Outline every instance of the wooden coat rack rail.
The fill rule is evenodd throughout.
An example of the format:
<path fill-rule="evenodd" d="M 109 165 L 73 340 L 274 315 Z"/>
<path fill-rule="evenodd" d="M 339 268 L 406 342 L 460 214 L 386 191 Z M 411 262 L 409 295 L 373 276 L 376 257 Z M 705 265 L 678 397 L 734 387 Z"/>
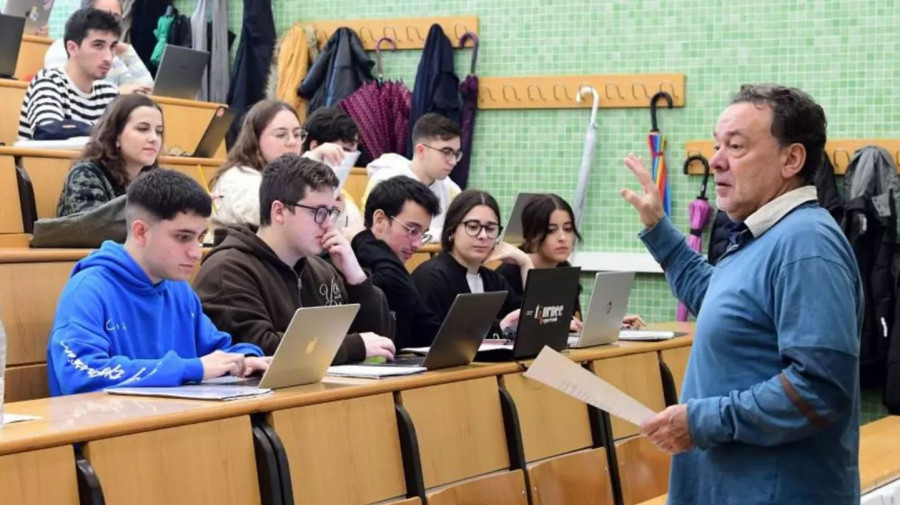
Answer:
<path fill-rule="evenodd" d="M 460 16 L 456 17 L 390 18 L 384 19 L 370 19 L 315 21 L 310 23 L 314 28 L 317 41 L 320 47 L 324 46 L 328 40 L 339 27 L 346 27 L 352 29 L 360 38 L 366 50 L 375 50 L 375 45 L 378 40 L 384 37 L 392 38 L 397 44 L 397 49 L 408 50 L 424 48 L 425 43 L 430 27 L 438 23 L 456 48 L 457 42 L 467 31 L 478 35 L 478 16 Z"/>

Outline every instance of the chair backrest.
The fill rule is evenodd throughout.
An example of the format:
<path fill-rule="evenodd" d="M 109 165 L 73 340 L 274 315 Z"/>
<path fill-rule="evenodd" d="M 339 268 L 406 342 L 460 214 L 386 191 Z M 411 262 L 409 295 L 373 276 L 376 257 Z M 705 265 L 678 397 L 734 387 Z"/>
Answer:
<path fill-rule="evenodd" d="M 656 448 L 648 438 L 641 436 L 637 436 L 616 443 L 615 448 L 620 482 L 622 491 L 623 505 L 635 505 L 664 494 L 668 491 L 668 480 L 671 461 L 670 455 Z"/>

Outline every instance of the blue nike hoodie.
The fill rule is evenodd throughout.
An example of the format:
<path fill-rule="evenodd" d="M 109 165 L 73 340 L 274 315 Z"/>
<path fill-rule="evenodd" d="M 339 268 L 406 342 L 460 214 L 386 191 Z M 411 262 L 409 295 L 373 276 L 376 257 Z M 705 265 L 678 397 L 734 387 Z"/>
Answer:
<path fill-rule="evenodd" d="M 230 335 L 219 331 L 203 313 L 199 299 L 187 282 L 164 280 L 154 285 L 142 269 L 121 245 L 107 240 L 99 249 L 77 263 L 59 299 L 47 353 L 49 383 L 52 396 L 89 392 L 113 386 L 176 386 L 188 381 L 200 381 L 203 376 L 203 367 L 199 358 L 216 350 L 262 357 L 262 350 L 253 344 L 233 344 Z"/>

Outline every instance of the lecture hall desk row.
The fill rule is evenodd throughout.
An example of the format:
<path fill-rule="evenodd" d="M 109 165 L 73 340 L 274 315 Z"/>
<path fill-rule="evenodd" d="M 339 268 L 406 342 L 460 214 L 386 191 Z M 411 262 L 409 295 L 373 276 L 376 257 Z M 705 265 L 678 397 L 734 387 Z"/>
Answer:
<path fill-rule="evenodd" d="M 17 503 L 79 503 L 98 503 L 100 494 L 107 504 L 209 503 L 222 504 L 286 503 L 341 504 L 372 503 L 495 504 L 558 503 L 614 503 L 614 495 L 632 505 L 666 492 L 669 458 L 636 434 L 637 427 L 610 417 L 547 387 L 524 378 L 517 363 L 478 364 L 383 381 L 327 378 L 321 383 L 280 390 L 267 397 L 223 403 L 88 394 L 7 404 L 7 412 L 40 415 L 41 420 L 9 425 L 0 430 L 0 495 Z M 628 342 L 569 352 L 568 356 L 658 411 L 672 401 L 673 378 L 682 376 L 691 336 L 658 343 Z M 674 323 L 667 326 L 692 332 L 692 325 Z"/>

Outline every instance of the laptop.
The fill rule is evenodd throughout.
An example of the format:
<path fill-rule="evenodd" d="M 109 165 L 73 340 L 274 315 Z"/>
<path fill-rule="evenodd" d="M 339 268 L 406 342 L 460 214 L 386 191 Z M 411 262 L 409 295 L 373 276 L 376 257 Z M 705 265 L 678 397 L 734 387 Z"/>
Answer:
<path fill-rule="evenodd" d="M 277 348 L 269 367 L 261 378 L 248 378 L 228 376 L 203 381 L 202 384 L 233 385 L 275 389 L 313 383 L 321 381 L 340 347 L 360 307 L 359 303 L 342 305 L 301 308 L 296 311 Z"/>
<path fill-rule="evenodd" d="M 516 198 L 511 215 L 507 222 L 507 225 L 500 240 L 518 246 L 524 242 L 522 216 L 524 208 L 531 199 L 540 193 L 519 193 Z"/>
<path fill-rule="evenodd" d="M 12 15 L 0 14 L 0 78 L 14 78 L 21 46 L 24 29 L 26 22 L 24 18 Z"/>
<path fill-rule="evenodd" d="M 496 320 L 507 296 L 507 291 L 470 294 L 458 294 L 455 299 L 433 342 L 431 347 L 407 349 L 407 351 L 417 353 L 426 353 L 425 356 L 398 358 L 384 365 L 422 366 L 429 370 L 467 365 L 473 361 L 480 345 Z"/>
<path fill-rule="evenodd" d="M 224 140 L 227 133 L 236 118 L 236 113 L 231 109 L 225 106 L 220 106 L 216 110 L 197 146 L 193 154 L 187 155 L 198 158 L 211 158 L 215 156 L 217 150 Z"/>
<path fill-rule="evenodd" d="M 24 30 L 31 34 L 35 34 L 42 28 L 48 25 L 50 15 L 54 4 L 54 0 L 7 0 L 3 10 L 3 14 L 18 17 L 24 19 Z M 4 27 L 3 37 L 11 35 L 4 30 L 8 27 Z M 21 32 L 18 39 L 21 40 Z M 5 45 L 1 47 L 9 47 Z"/>
<path fill-rule="evenodd" d="M 521 360 L 535 357 L 546 345 L 559 352 L 566 348 L 570 325 L 574 313 L 580 274 L 580 267 L 558 267 L 552 268 L 533 269 L 528 272 L 519 321 L 516 329 L 514 342 L 495 344 L 486 340 L 479 349 L 476 360 L 487 361 Z"/>
<path fill-rule="evenodd" d="M 597 346 L 613 343 L 619 340 L 663 340 L 673 338 L 676 332 L 668 331 L 646 330 L 625 330 L 621 328 L 631 290 L 635 276 L 635 272 L 602 272 L 596 274 L 591 296 L 581 332 L 570 334 L 568 338 L 569 348 L 580 348 Z"/>
<path fill-rule="evenodd" d="M 152 95 L 192 100 L 196 99 L 201 87 L 203 74 L 209 61 L 209 52 L 194 50 L 189 48 L 173 45 L 166 45 L 165 49 L 156 74 Z"/>

